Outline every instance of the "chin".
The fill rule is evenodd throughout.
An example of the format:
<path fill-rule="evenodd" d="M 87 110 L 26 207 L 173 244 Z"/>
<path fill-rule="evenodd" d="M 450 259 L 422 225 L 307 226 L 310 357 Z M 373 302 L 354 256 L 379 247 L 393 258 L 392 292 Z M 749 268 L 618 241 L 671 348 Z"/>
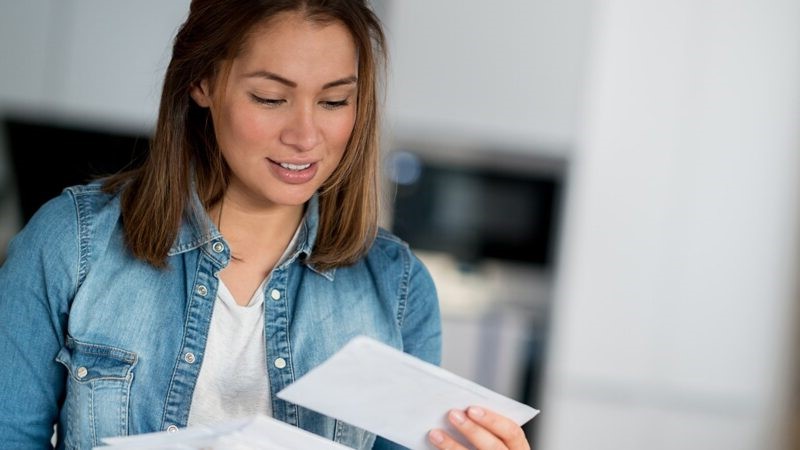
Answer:
<path fill-rule="evenodd" d="M 280 195 L 273 195 L 268 197 L 272 203 L 285 206 L 296 206 L 303 205 L 310 200 L 316 191 L 317 190 L 311 190 L 313 191 L 298 193 L 287 193 Z"/>

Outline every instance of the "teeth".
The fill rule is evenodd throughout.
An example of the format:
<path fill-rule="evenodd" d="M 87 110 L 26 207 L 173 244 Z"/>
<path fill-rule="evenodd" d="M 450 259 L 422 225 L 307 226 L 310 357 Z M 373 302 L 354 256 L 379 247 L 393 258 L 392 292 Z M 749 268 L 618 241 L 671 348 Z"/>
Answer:
<path fill-rule="evenodd" d="M 307 169 L 311 165 L 310 163 L 299 165 L 292 164 L 286 163 L 280 163 L 280 166 L 286 169 L 292 170 L 294 171 L 298 171 Z"/>

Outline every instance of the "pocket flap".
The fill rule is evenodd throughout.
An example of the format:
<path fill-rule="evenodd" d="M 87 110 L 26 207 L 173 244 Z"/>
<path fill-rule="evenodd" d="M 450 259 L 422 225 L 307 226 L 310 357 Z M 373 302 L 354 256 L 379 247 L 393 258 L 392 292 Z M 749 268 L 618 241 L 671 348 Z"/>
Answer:
<path fill-rule="evenodd" d="M 68 336 L 64 346 L 57 355 L 56 360 L 62 363 L 67 369 L 72 377 L 81 383 L 99 379 L 126 379 L 137 362 L 137 355 L 132 352 L 109 346 L 98 344 L 80 342 Z"/>

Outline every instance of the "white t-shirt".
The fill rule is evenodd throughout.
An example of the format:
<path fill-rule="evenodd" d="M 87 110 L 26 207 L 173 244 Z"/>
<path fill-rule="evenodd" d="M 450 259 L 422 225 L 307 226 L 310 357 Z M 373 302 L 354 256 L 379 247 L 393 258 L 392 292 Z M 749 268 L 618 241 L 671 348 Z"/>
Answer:
<path fill-rule="evenodd" d="M 214 423 L 223 420 L 259 414 L 272 415 L 269 399 L 269 382 L 266 365 L 264 333 L 263 284 L 256 290 L 248 305 L 244 306 L 238 305 L 224 283 L 220 280 L 207 340 L 204 358 L 192 398 L 188 426 Z"/>
<path fill-rule="evenodd" d="M 193 394 L 188 421 L 188 426 L 208 424 L 230 419 L 245 417 L 255 414 L 271 415 L 270 390 L 266 361 L 266 346 L 264 334 L 264 289 L 269 277 L 262 282 L 246 306 L 237 304 L 232 294 L 220 279 L 208 334 L 204 358 Z M 300 227 L 299 225 L 290 243 L 276 265 L 282 264 L 291 254 L 296 245 Z"/>

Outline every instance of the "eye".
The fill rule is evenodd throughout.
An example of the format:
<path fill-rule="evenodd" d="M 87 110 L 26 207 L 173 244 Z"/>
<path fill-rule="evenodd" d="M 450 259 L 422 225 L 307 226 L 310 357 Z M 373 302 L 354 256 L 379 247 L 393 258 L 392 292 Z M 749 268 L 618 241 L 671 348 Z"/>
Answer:
<path fill-rule="evenodd" d="M 251 99 L 255 102 L 269 107 L 276 107 L 286 102 L 286 100 L 282 99 L 263 98 L 253 94 L 250 94 Z"/>
<path fill-rule="evenodd" d="M 346 106 L 349 105 L 349 99 L 342 99 L 344 100 L 336 101 L 323 101 L 320 103 L 322 107 L 329 110 L 333 110 L 341 108 Z"/>

